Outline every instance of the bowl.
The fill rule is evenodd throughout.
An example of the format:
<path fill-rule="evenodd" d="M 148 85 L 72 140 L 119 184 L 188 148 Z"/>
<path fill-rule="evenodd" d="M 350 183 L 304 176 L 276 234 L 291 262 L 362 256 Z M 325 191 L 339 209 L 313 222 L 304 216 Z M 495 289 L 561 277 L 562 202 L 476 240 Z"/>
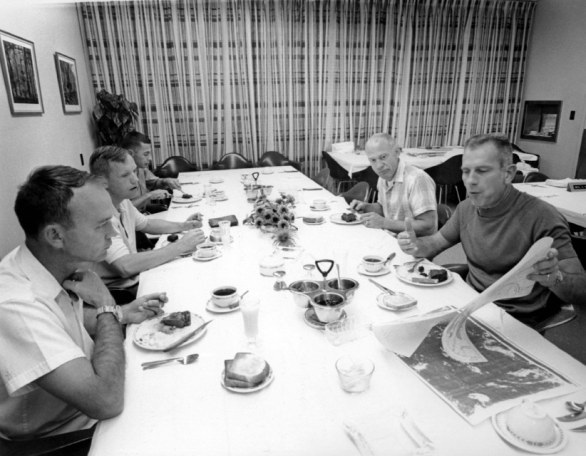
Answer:
<path fill-rule="evenodd" d="M 322 322 L 329 323 L 340 319 L 343 308 L 347 303 L 345 298 L 341 293 L 326 291 L 314 295 L 311 298 L 310 304 L 314 307 L 317 318 Z"/>
<path fill-rule="evenodd" d="M 293 282 L 289 286 L 289 291 L 291 291 L 295 304 L 302 308 L 306 308 L 310 303 L 310 296 L 320 290 L 320 286 L 319 282 L 312 280 L 298 280 Z"/>
<path fill-rule="evenodd" d="M 233 286 L 225 285 L 217 288 L 212 291 L 212 295 L 211 299 L 212 303 L 219 307 L 225 308 L 236 305 L 239 301 L 240 297 L 237 292 L 237 288 Z"/>
<path fill-rule="evenodd" d="M 533 446 L 546 446 L 552 444 L 556 438 L 555 422 L 548 414 L 534 403 L 526 400 L 524 400 L 521 404 L 510 410 L 506 416 L 506 425 L 509 432 L 522 441 Z"/>
<path fill-rule="evenodd" d="M 356 291 L 359 287 L 359 282 L 355 280 L 350 278 L 345 278 L 343 277 L 340 279 L 343 289 L 339 289 L 338 279 L 332 279 L 327 281 L 327 287 L 340 293 L 344 295 L 347 303 L 349 305 L 353 298 Z"/>

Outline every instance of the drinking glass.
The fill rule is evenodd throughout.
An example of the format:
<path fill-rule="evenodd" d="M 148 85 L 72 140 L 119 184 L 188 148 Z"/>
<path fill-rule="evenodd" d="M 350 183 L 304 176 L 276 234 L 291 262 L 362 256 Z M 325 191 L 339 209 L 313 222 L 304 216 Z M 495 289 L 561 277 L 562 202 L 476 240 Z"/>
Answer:
<path fill-rule="evenodd" d="M 259 329 L 258 319 L 260 306 L 260 298 L 252 294 L 248 293 L 242 300 L 240 305 L 244 326 L 244 332 L 250 349 L 256 347 L 258 337 Z"/>
<path fill-rule="evenodd" d="M 225 246 L 230 244 L 231 238 L 230 232 L 231 222 L 229 221 L 224 220 L 219 222 L 220 234 L 220 239 L 223 245 Z"/>
<path fill-rule="evenodd" d="M 371 379 L 374 369 L 374 363 L 369 359 L 362 357 L 357 357 L 343 356 L 337 360 L 335 365 L 338 373 L 341 388 L 348 393 L 361 393 L 369 389 Z"/>

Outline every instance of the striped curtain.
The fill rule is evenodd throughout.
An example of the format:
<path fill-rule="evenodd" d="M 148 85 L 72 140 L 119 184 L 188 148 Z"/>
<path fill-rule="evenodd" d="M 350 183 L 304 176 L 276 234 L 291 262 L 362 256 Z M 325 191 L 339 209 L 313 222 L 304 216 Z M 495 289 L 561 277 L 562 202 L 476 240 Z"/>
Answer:
<path fill-rule="evenodd" d="M 79 4 L 79 13 L 85 35 L 94 88 L 123 94 L 141 107 L 139 128 L 154 139 L 156 164 L 173 155 L 183 155 L 203 167 L 227 152 L 238 152 L 255 162 L 264 151 L 277 150 L 295 160 L 305 160 L 308 172 L 313 172 L 322 152 L 336 142 L 353 141 L 359 149 L 374 132 L 390 132 L 406 147 L 460 144 L 474 133 L 498 131 L 514 139 L 518 125 L 526 56 L 535 2 L 518 0 L 203 0 L 156 0 Z"/>

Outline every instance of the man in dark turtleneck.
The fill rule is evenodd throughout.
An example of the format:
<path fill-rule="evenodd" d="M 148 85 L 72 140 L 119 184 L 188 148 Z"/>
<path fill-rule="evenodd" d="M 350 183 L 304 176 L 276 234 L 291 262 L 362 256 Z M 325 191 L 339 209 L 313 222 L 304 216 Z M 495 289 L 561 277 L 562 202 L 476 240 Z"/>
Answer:
<path fill-rule="evenodd" d="M 516 169 L 512 162 L 512 147 L 507 138 L 493 135 L 477 135 L 466 141 L 462 165 L 462 177 L 468 193 L 468 198 L 459 204 L 454 214 L 440 231 L 430 236 L 417 238 L 414 232 L 408 229 L 397 236 L 402 250 L 417 257 L 432 257 L 461 241 L 470 268 L 466 281 L 478 291 L 483 291 L 514 267 L 537 240 L 550 235 L 555 241 L 545 257 L 534 265 L 534 272 L 527 277 L 536 282 L 530 294 L 520 298 L 501 301 L 497 303 L 514 316 L 532 327 L 559 311 L 559 301 L 574 303 L 586 302 L 586 274 L 572 246 L 568 224 L 562 215 L 551 205 L 515 189 L 511 184 Z"/>

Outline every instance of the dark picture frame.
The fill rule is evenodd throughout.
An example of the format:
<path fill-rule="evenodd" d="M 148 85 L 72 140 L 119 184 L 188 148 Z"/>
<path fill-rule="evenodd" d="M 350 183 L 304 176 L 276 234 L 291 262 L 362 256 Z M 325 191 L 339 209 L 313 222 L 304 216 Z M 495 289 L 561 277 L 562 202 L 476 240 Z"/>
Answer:
<path fill-rule="evenodd" d="M 79 89 L 79 82 L 77 74 L 76 60 L 61 53 L 55 52 L 55 60 L 57 76 L 63 110 L 65 114 L 73 114 L 82 112 L 81 99 Z"/>
<path fill-rule="evenodd" d="M 521 138 L 535 140 L 550 142 L 556 142 L 559 128 L 561 113 L 562 101 L 526 101 L 525 106 L 521 131 Z"/>
<path fill-rule="evenodd" d="M 0 59 L 9 103 L 12 115 L 42 115 L 44 111 L 34 43 L 4 31 L 0 30 Z"/>

